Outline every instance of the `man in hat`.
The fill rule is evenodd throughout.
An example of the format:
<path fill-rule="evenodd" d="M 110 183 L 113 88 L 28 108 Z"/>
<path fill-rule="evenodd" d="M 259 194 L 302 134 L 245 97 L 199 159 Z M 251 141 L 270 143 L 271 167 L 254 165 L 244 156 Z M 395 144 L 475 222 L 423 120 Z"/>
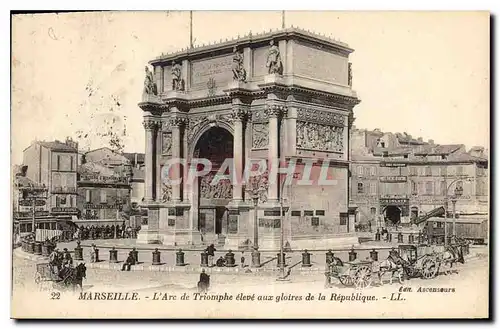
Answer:
<path fill-rule="evenodd" d="M 124 271 L 126 268 L 128 272 L 129 271 L 131 270 L 131 266 L 136 264 L 135 258 L 133 253 L 131 252 L 129 252 L 129 254 L 124 264 L 123 265 L 121 270 Z"/>
<path fill-rule="evenodd" d="M 49 264 L 53 273 L 56 274 L 58 274 L 60 269 L 60 260 L 59 249 L 55 247 L 49 256 Z"/>
<path fill-rule="evenodd" d="M 63 250 L 62 261 L 62 265 L 65 267 L 71 267 L 73 264 L 73 260 L 71 255 L 67 248 L 64 248 Z"/>

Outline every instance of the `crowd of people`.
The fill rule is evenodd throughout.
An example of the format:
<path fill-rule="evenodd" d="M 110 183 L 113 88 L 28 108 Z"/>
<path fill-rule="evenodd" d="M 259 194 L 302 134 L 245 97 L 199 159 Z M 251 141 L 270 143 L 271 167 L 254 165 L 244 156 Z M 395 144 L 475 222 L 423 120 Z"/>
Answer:
<path fill-rule="evenodd" d="M 83 240 L 107 239 L 120 238 L 137 238 L 137 234 L 140 228 L 134 228 L 124 224 L 120 225 L 106 225 L 85 227 L 81 226 L 78 228 L 74 234 L 74 239 Z"/>

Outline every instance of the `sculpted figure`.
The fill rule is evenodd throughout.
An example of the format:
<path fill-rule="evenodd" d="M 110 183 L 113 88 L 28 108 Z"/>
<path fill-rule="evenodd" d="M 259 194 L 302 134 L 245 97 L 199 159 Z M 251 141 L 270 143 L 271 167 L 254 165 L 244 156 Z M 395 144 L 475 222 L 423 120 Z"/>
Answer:
<path fill-rule="evenodd" d="M 246 80 L 246 71 L 244 68 L 243 59 L 243 55 L 239 52 L 238 51 L 236 47 L 234 47 L 233 50 L 233 61 L 232 65 L 233 77 L 234 80 L 239 81 L 245 82 Z"/>
<path fill-rule="evenodd" d="M 271 40 L 267 58 L 266 66 L 268 69 L 268 73 L 271 74 L 282 74 L 282 62 L 281 60 L 279 48 L 275 45 L 273 40 Z"/>
<path fill-rule="evenodd" d="M 172 89 L 175 91 L 180 91 L 184 89 L 184 82 L 182 78 L 181 77 L 181 65 L 177 63 L 173 62 L 172 63 L 172 67 L 171 71 L 172 77 Z"/>
<path fill-rule="evenodd" d="M 151 70 L 146 66 L 145 69 L 145 73 L 146 75 L 144 83 L 144 88 L 143 92 L 144 94 L 153 95 L 157 95 L 157 87 L 155 81 L 154 83 L 154 78 Z"/>

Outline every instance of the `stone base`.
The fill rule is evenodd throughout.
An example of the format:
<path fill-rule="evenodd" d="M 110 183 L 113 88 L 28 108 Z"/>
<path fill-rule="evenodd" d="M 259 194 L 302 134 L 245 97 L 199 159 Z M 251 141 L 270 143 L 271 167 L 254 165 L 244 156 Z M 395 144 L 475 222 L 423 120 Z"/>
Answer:
<path fill-rule="evenodd" d="M 230 234 L 232 235 L 227 235 L 225 239 L 224 249 L 230 249 L 236 251 L 243 250 L 241 249 L 247 250 L 251 250 L 252 245 L 251 241 L 249 242 L 249 238 L 247 236 L 239 235 L 234 235 Z M 250 243 L 249 247 L 248 244 L 249 243 Z"/>
<path fill-rule="evenodd" d="M 194 245 L 198 246 L 202 244 L 201 234 L 197 231 L 186 230 L 166 231 L 158 231 L 142 230 L 138 232 L 137 241 L 138 244 L 159 244 L 169 246 L 187 246 Z"/>
<path fill-rule="evenodd" d="M 161 232 L 159 233 L 163 245 L 172 246 L 180 246 L 199 245 L 203 244 L 202 241 L 201 235 L 199 231 L 185 230 L 174 230 L 176 231 Z"/>

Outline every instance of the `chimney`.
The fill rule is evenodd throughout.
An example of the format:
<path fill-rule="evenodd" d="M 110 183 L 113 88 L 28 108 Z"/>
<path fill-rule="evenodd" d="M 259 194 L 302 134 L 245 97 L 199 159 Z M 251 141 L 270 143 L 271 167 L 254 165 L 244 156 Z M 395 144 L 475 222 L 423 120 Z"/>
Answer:
<path fill-rule="evenodd" d="M 421 137 L 420 136 L 417 140 L 419 141 L 417 142 L 423 142 L 423 138 Z"/>
<path fill-rule="evenodd" d="M 134 164 L 136 168 L 139 168 L 138 159 L 138 153 L 135 153 L 134 156 Z"/>

